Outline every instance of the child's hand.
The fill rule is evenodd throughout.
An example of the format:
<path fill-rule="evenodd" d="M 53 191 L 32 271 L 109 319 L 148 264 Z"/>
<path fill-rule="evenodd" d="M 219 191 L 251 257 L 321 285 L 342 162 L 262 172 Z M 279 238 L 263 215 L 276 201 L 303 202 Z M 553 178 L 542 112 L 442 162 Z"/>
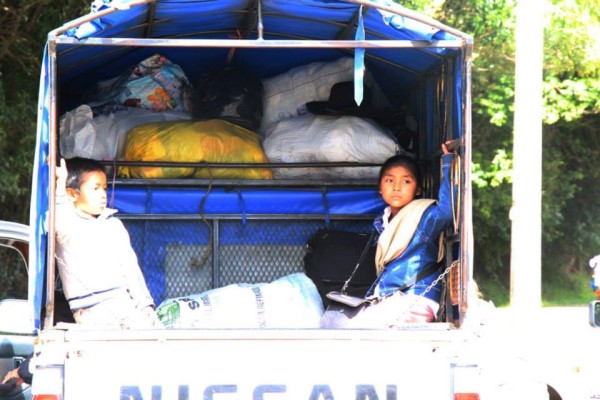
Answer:
<path fill-rule="evenodd" d="M 442 154 L 448 154 L 451 152 L 448 150 L 448 146 L 453 142 L 450 140 L 441 144 Z"/>
<path fill-rule="evenodd" d="M 442 154 L 448 154 L 452 153 L 457 152 L 461 143 L 461 138 L 459 138 L 452 140 L 448 140 L 442 143 L 441 148 L 442 150 Z"/>
<path fill-rule="evenodd" d="M 56 167 L 56 176 L 57 180 L 62 180 L 66 181 L 67 177 L 68 177 L 68 173 L 66 165 L 64 158 L 60 158 L 60 165 Z"/>
<path fill-rule="evenodd" d="M 142 311 L 146 317 L 150 320 L 153 326 L 159 328 L 159 327 L 163 328 L 163 325 L 158 316 L 155 310 L 152 306 L 146 306 Z"/>
<path fill-rule="evenodd" d="M 68 175 L 68 172 L 64 158 L 60 158 L 60 165 L 56 167 L 55 171 L 56 175 L 56 188 L 57 194 L 62 194 L 66 192 L 66 183 Z"/>

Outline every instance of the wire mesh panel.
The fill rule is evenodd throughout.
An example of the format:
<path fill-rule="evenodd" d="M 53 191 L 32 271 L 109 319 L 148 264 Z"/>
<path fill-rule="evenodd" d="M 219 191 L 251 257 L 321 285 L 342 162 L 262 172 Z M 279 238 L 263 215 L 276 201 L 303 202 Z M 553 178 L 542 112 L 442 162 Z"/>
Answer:
<path fill-rule="evenodd" d="M 123 221 L 130 234 L 132 246 L 137 255 L 149 289 L 156 303 L 162 302 L 165 298 L 201 292 L 212 286 L 212 260 L 200 267 L 205 254 L 211 259 L 210 242 L 212 226 L 200 220 L 158 220 L 128 219 Z"/>
<path fill-rule="evenodd" d="M 253 221 L 245 223 L 241 221 L 222 221 L 220 227 L 219 272 L 220 286 L 238 282 L 257 283 L 270 281 L 291 273 L 303 271 L 303 260 L 306 250 L 306 243 L 311 234 L 323 224 L 318 221 Z"/>
<path fill-rule="evenodd" d="M 319 229 L 367 232 L 371 229 L 371 220 L 331 220 L 327 223 L 323 220 L 290 219 L 280 220 L 221 220 L 217 218 L 206 219 L 155 219 L 149 220 L 129 218 L 122 220 L 130 233 L 132 245 L 137 255 L 149 289 L 157 304 L 168 298 L 197 294 L 210 289 L 237 283 L 256 283 L 269 282 L 286 275 L 304 271 L 303 259 L 306 253 L 306 245 L 310 237 Z"/>
<path fill-rule="evenodd" d="M 212 288 L 213 284 L 212 252 L 210 246 L 206 245 L 186 245 L 177 244 L 166 246 L 165 269 L 165 292 L 164 296 L 167 298 L 178 297 L 201 292 Z"/>

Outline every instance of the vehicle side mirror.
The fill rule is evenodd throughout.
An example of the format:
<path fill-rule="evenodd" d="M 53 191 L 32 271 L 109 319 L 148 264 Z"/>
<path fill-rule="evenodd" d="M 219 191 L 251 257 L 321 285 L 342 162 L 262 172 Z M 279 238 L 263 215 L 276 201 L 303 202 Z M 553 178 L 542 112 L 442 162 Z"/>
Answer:
<path fill-rule="evenodd" d="M 593 301 L 589 303 L 589 322 L 592 327 L 600 328 L 600 301 Z"/>

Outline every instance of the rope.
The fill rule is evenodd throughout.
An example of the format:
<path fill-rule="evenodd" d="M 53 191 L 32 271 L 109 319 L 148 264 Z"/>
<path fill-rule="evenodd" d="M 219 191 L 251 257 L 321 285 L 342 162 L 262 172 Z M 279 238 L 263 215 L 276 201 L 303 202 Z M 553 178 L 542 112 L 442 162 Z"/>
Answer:
<path fill-rule="evenodd" d="M 209 181 L 207 189 L 205 195 L 202 199 L 199 206 L 199 211 L 201 218 L 202 222 L 208 227 L 209 233 L 209 240 L 206 248 L 203 252 L 199 260 L 193 259 L 190 266 L 197 267 L 203 267 L 207 262 L 212 251 L 213 243 L 213 228 L 212 226 L 205 217 L 204 210 L 205 205 L 211 191 L 213 183 L 214 178 L 210 167 L 206 167 L 209 175 Z"/>
<path fill-rule="evenodd" d="M 461 209 L 460 210 L 461 198 L 461 193 L 459 185 L 462 170 L 461 169 L 461 160 L 460 155 L 456 154 L 451 167 L 450 177 L 451 189 L 451 204 L 453 216 L 453 230 L 454 234 L 458 233 L 460 217 Z M 454 187 L 459 187 L 455 193 Z"/>
<path fill-rule="evenodd" d="M 114 208 L 114 201 L 115 191 L 116 187 L 115 182 L 117 175 L 117 168 L 116 161 L 113 157 L 113 170 L 111 188 L 111 196 L 109 204 L 110 208 Z"/>

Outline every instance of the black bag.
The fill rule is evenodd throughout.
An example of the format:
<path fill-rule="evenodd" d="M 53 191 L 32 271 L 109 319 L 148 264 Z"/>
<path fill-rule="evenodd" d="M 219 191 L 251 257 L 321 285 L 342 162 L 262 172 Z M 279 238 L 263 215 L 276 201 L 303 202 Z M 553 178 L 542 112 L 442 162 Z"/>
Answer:
<path fill-rule="evenodd" d="M 257 77 L 245 71 L 232 67 L 221 70 L 213 71 L 203 75 L 195 87 L 192 99 L 194 118 L 205 119 L 222 119 L 256 132 L 260 126 L 263 114 L 263 95 L 264 91 L 262 81 Z"/>
<path fill-rule="evenodd" d="M 308 277 L 312 279 L 318 290 L 325 307 L 329 306 L 330 302 L 326 295 L 329 291 L 339 291 L 351 275 L 370 237 L 369 234 L 365 234 L 339 231 L 319 230 L 309 241 L 307 245 L 307 253 L 304 258 L 305 271 Z M 346 293 L 353 296 L 364 297 L 376 278 L 375 259 L 376 246 L 370 246 L 363 260 L 348 285 Z"/>

